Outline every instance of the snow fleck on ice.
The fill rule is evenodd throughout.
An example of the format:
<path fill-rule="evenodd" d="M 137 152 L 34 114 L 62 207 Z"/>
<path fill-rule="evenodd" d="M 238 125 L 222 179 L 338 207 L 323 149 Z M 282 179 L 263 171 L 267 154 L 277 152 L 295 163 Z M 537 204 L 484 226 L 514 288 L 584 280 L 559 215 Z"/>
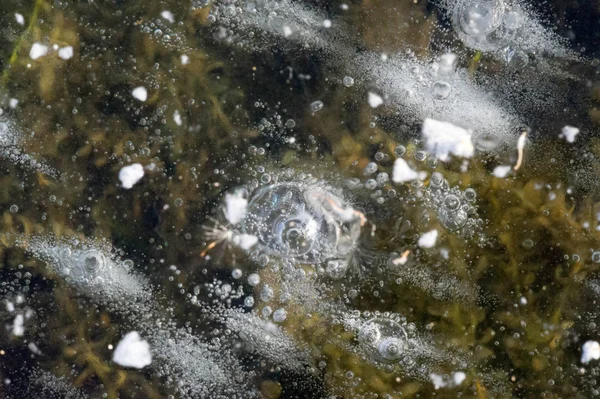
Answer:
<path fill-rule="evenodd" d="M 173 119 L 177 126 L 181 126 L 182 125 L 182 121 L 181 116 L 178 110 L 175 110 L 173 114 Z"/>
<path fill-rule="evenodd" d="M 283 32 L 285 37 L 288 37 L 293 33 L 291 28 L 287 25 L 283 27 Z"/>
<path fill-rule="evenodd" d="M 174 15 L 173 13 L 167 10 L 163 11 L 162 10 L 161 17 L 163 18 L 171 23 L 173 23 L 175 22 Z"/>
<path fill-rule="evenodd" d="M 19 13 L 15 13 L 15 18 L 18 24 L 24 26 L 25 22 L 23 15 Z"/>
<path fill-rule="evenodd" d="M 368 95 L 368 101 L 369 105 L 373 108 L 376 108 L 383 104 L 383 98 L 380 96 L 372 92 L 369 92 Z"/>
<path fill-rule="evenodd" d="M 596 341 L 588 341 L 583 344 L 582 348 L 581 363 L 586 364 L 592 360 L 596 360 L 600 359 L 600 344 Z"/>
<path fill-rule="evenodd" d="M 148 96 L 147 90 L 144 86 L 140 86 L 133 89 L 132 93 L 133 97 L 143 102 L 145 102 L 146 101 Z"/>
<path fill-rule="evenodd" d="M 258 241 L 258 237 L 254 236 L 255 235 L 243 234 L 238 234 L 240 235 L 235 235 L 232 240 L 234 245 L 246 251 L 253 247 Z"/>
<path fill-rule="evenodd" d="M 417 172 L 410 168 L 407 162 L 401 158 L 397 158 L 394 164 L 392 179 L 395 183 L 402 183 L 418 179 L 422 179 L 426 177 L 426 172 Z"/>
<path fill-rule="evenodd" d="M 73 47 L 71 46 L 65 46 L 67 47 L 60 48 L 60 50 L 58 52 L 59 57 L 65 60 L 72 58 L 73 54 Z"/>
<path fill-rule="evenodd" d="M 36 42 L 32 46 L 29 54 L 31 59 L 35 60 L 46 55 L 48 52 L 48 46 L 44 45 L 40 43 Z"/>
<path fill-rule="evenodd" d="M 16 98 L 12 98 L 9 100 L 9 104 L 10 108 L 15 109 L 17 106 L 19 102 Z"/>
<path fill-rule="evenodd" d="M 505 178 L 510 172 L 512 168 L 511 166 L 503 165 L 494 168 L 493 173 L 494 176 L 500 178 Z"/>
<path fill-rule="evenodd" d="M 235 225 L 241 221 L 244 217 L 246 213 L 248 203 L 247 199 L 239 195 L 235 194 L 226 194 L 225 201 L 225 216 L 228 221 L 233 225 Z"/>
<path fill-rule="evenodd" d="M 21 314 L 17 314 L 13 322 L 12 330 L 12 334 L 15 336 L 23 336 L 25 331 L 24 324 L 24 316 Z"/>
<path fill-rule="evenodd" d="M 131 165 L 123 167 L 119 173 L 119 179 L 124 189 L 131 189 L 144 175 L 144 170 L 142 164 L 136 163 Z"/>
<path fill-rule="evenodd" d="M 418 246 L 424 248 L 432 248 L 435 244 L 437 240 L 438 234 L 437 230 L 433 230 L 429 232 L 424 234 L 419 238 L 418 242 Z"/>
<path fill-rule="evenodd" d="M 451 154 L 461 157 L 471 158 L 474 154 L 474 146 L 472 142 L 470 132 L 467 130 L 447 122 L 438 121 L 433 119 L 425 119 L 422 128 L 422 134 L 426 144 L 427 150 L 435 155 L 439 160 L 446 162 Z"/>
<path fill-rule="evenodd" d="M 458 371 L 449 376 L 432 373 L 430 374 L 430 378 L 434 386 L 435 390 L 446 387 L 451 388 L 458 386 L 462 384 L 466 378 L 466 374 L 462 371 Z"/>
<path fill-rule="evenodd" d="M 565 138 L 568 143 L 572 143 L 574 142 L 576 137 L 580 132 L 581 131 L 577 128 L 572 126 L 563 126 L 562 132 L 559 136 L 559 138 Z"/>
<path fill-rule="evenodd" d="M 150 347 L 147 341 L 141 339 L 140 335 L 135 330 L 125 335 L 118 344 L 113 354 L 112 360 L 116 363 L 124 367 L 131 367 L 140 369 L 151 364 L 152 358 L 150 351 Z"/>

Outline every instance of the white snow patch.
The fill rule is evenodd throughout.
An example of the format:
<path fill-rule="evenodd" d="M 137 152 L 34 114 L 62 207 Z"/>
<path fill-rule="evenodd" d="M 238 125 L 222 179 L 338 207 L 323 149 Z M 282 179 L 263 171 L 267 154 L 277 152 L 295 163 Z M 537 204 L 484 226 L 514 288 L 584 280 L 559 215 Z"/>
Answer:
<path fill-rule="evenodd" d="M 12 98 L 9 100 L 9 104 L 10 108 L 14 109 L 18 106 L 19 100 L 16 99 L 16 98 Z"/>
<path fill-rule="evenodd" d="M 233 244 L 242 249 L 246 251 L 253 247 L 258 241 L 258 237 L 254 236 L 255 235 L 243 234 L 238 234 L 240 235 L 235 235 L 232 239 Z"/>
<path fill-rule="evenodd" d="M 235 194 L 231 194 L 227 193 L 225 199 L 225 216 L 228 221 L 233 225 L 237 224 L 245 217 L 248 203 L 247 199 L 239 195 Z"/>
<path fill-rule="evenodd" d="M 493 171 L 493 175 L 498 178 L 505 178 L 510 172 L 512 168 L 513 167 L 505 165 L 502 165 L 495 167 Z"/>
<path fill-rule="evenodd" d="M 435 244 L 437 240 L 438 235 L 438 231 L 437 230 L 433 230 L 431 231 L 426 233 L 421 236 L 418 241 L 418 246 L 422 248 L 432 248 Z"/>
<path fill-rule="evenodd" d="M 150 347 L 147 341 L 141 339 L 140 335 L 135 330 L 125 335 L 118 344 L 113 354 L 112 360 L 116 363 L 124 367 L 131 367 L 140 369 L 151 364 L 152 358 L 150 351 Z"/>
<path fill-rule="evenodd" d="M 24 324 L 24 316 L 21 314 L 17 314 L 13 322 L 12 330 L 12 334 L 15 336 L 23 336 L 25 331 Z"/>
<path fill-rule="evenodd" d="M 132 93 L 133 97 L 143 102 L 145 102 L 146 101 L 148 96 L 147 90 L 144 86 L 140 86 L 133 89 Z"/>
<path fill-rule="evenodd" d="M 398 158 L 395 162 L 392 176 L 392 180 L 396 183 L 402 183 L 418 179 L 424 179 L 426 176 L 426 172 L 418 172 L 411 169 L 407 162 L 403 158 Z"/>
<path fill-rule="evenodd" d="M 288 37 L 293 33 L 291 28 L 287 25 L 283 27 L 283 32 L 285 37 Z"/>
<path fill-rule="evenodd" d="M 71 46 L 65 46 L 67 47 L 60 48 L 58 51 L 58 53 L 59 57 L 65 60 L 67 60 L 73 57 L 74 52 L 73 51 L 73 47 Z"/>
<path fill-rule="evenodd" d="M 582 347 L 581 363 L 586 364 L 592 360 L 596 360 L 600 359 L 600 344 L 596 341 L 591 341 L 591 340 L 584 343 Z"/>
<path fill-rule="evenodd" d="M 373 108 L 376 108 L 383 104 L 383 102 L 384 102 L 382 97 L 372 92 L 368 92 L 368 101 L 369 105 Z"/>
<path fill-rule="evenodd" d="M 182 125 L 182 121 L 181 116 L 178 110 L 175 110 L 173 114 L 173 119 L 176 124 L 176 125 L 180 126 Z"/>
<path fill-rule="evenodd" d="M 161 12 L 161 17 L 165 19 L 171 23 L 173 23 L 175 22 L 174 15 L 171 11 L 166 10 Z"/>
<path fill-rule="evenodd" d="M 15 13 L 15 16 L 16 22 L 20 25 L 24 26 L 25 22 L 25 20 L 22 14 L 18 13 Z"/>
<path fill-rule="evenodd" d="M 37 42 L 32 45 L 32 46 L 29 54 L 31 59 L 35 60 L 46 55 L 48 52 L 48 46 L 42 44 L 38 42 Z"/>
<path fill-rule="evenodd" d="M 184 65 L 188 65 L 190 61 L 190 59 L 188 55 L 183 54 L 182 56 L 181 54 L 180 60 L 183 66 Z"/>
<path fill-rule="evenodd" d="M 450 376 L 433 373 L 430 374 L 430 378 L 434 386 L 435 390 L 446 387 L 451 388 L 458 386 L 462 384 L 466 378 L 466 374 L 461 371 L 452 373 Z"/>
<path fill-rule="evenodd" d="M 427 150 L 435 155 L 439 160 L 446 162 L 451 154 L 461 157 L 471 158 L 474 154 L 474 146 L 471 139 L 471 133 L 467 130 L 452 124 L 453 123 L 439 121 L 427 118 L 423 123 L 422 128 L 422 134 L 425 141 Z"/>
<path fill-rule="evenodd" d="M 329 28 L 333 25 L 332 24 L 331 20 L 327 19 L 326 18 L 323 22 L 323 27 L 328 28 Z"/>
<path fill-rule="evenodd" d="M 142 164 L 136 163 L 131 165 L 123 167 L 120 171 L 118 176 L 124 189 L 131 189 L 144 175 L 144 170 Z"/>
<path fill-rule="evenodd" d="M 577 128 L 572 126 L 563 126 L 562 132 L 559 136 L 559 138 L 565 138 L 568 143 L 572 143 L 574 142 L 576 137 L 580 132 L 581 131 Z"/>

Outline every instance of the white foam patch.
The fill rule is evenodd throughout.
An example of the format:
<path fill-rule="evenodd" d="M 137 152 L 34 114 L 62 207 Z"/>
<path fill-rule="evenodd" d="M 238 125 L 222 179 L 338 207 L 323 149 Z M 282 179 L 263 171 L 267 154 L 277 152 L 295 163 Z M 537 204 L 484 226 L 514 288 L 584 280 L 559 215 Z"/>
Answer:
<path fill-rule="evenodd" d="M 118 176 L 120 181 L 123 188 L 127 189 L 131 189 L 144 175 L 144 170 L 142 164 L 136 163 L 131 165 L 123 167 L 119 172 Z"/>
<path fill-rule="evenodd" d="M 139 369 L 146 367 L 152 363 L 152 358 L 150 350 L 150 346 L 147 341 L 142 340 L 138 332 L 132 331 L 125 335 L 118 344 L 113 354 L 112 361 L 124 367 L 131 367 Z"/>

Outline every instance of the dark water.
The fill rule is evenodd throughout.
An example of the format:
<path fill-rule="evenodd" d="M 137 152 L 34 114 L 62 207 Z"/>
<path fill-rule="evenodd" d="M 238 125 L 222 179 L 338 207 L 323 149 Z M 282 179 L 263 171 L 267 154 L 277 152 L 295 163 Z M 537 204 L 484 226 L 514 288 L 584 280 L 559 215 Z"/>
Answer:
<path fill-rule="evenodd" d="M 534 4 L 493 0 L 397 1 L 241 1 L 22 1 L 0 0 L 0 94 L 0 397 L 13 398 L 548 398 L 597 396 L 600 353 L 597 309 L 600 290 L 599 126 L 600 122 L 599 33 L 600 3 L 571 1 Z"/>

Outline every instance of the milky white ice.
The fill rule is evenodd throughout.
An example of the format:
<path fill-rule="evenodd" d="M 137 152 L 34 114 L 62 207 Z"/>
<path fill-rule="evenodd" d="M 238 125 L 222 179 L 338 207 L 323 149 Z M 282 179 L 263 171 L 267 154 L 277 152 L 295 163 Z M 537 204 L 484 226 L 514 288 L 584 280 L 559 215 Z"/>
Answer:
<path fill-rule="evenodd" d="M 513 167 L 505 165 L 501 165 L 494 168 L 493 173 L 494 176 L 500 178 L 504 178 L 509 174 Z"/>
<path fill-rule="evenodd" d="M 151 364 L 152 362 L 152 357 L 150 351 L 150 347 L 147 341 L 141 339 L 140 335 L 135 330 L 125 335 L 118 344 L 113 354 L 112 360 L 116 363 L 124 367 L 131 367 L 140 369 Z"/>
<path fill-rule="evenodd" d="M 58 51 L 58 53 L 59 57 L 65 60 L 72 58 L 73 54 L 73 47 L 71 46 L 65 46 L 67 47 L 60 48 Z"/>
<path fill-rule="evenodd" d="M 123 188 L 127 189 L 131 189 L 144 175 L 144 170 L 142 164 L 136 163 L 131 165 L 123 167 L 120 171 L 118 176 Z"/>
<path fill-rule="evenodd" d="M 428 118 L 423 122 L 422 129 L 422 135 L 424 139 L 427 150 L 436 156 L 441 161 L 448 161 L 450 154 L 460 157 L 471 158 L 474 154 L 474 146 L 471 137 L 471 133 L 467 130 L 447 122 L 440 121 Z"/>
<path fill-rule="evenodd" d="M 29 54 L 31 59 L 34 60 L 44 56 L 48 53 L 48 46 L 44 45 L 40 43 L 36 42 L 32 46 Z"/>
<path fill-rule="evenodd" d="M 590 341 L 585 342 L 582 348 L 581 363 L 586 364 L 592 360 L 596 360 L 600 359 L 600 344 L 596 341 Z"/>
<path fill-rule="evenodd" d="M 421 236 L 418 241 L 418 246 L 422 248 L 432 248 L 435 244 L 437 240 L 438 235 L 438 231 L 437 230 L 433 230 L 431 231 L 426 233 Z"/>
<path fill-rule="evenodd" d="M 574 142 L 576 137 L 580 132 L 578 128 L 571 126 L 566 125 L 568 126 L 563 127 L 562 132 L 559 136 L 560 138 L 564 138 L 568 143 L 572 143 Z"/>
<path fill-rule="evenodd" d="M 140 101 L 144 102 L 147 100 L 148 96 L 147 90 L 144 86 L 140 86 L 135 88 L 132 92 L 132 96 Z"/>
<path fill-rule="evenodd" d="M 228 221 L 233 225 L 238 224 L 244 217 L 246 213 L 247 209 L 248 201 L 240 195 L 227 193 L 225 197 L 225 216 Z"/>
<path fill-rule="evenodd" d="M 424 179 L 426 176 L 426 172 L 418 172 L 413 170 L 403 158 L 397 158 L 394 164 L 392 179 L 395 183 L 402 183 L 414 180 L 420 179 Z"/>
<path fill-rule="evenodd" d="M 374 93 L 370 92 L 368 94 L 368 101 L 369 105 L 373 108 L 376 108 L 383 104 L 383 100 L 382 97 Z"/>

